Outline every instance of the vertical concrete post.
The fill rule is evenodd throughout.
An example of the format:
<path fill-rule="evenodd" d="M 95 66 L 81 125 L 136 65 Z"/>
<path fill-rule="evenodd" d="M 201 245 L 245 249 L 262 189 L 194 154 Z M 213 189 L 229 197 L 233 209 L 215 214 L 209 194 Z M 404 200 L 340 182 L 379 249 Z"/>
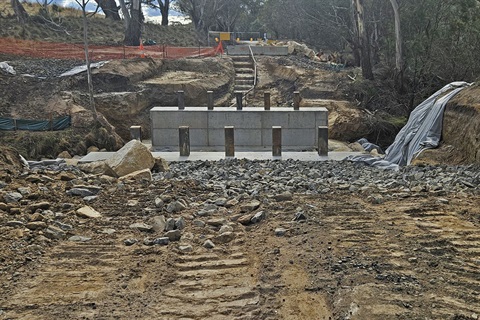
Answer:
<path fill-rule="evenodd" d="M 272 156 L 276 157 L 280 157 L 282 154 L 282 127 L 280 126 L 272 126 Z"/>
<path fill-rule="evenodd" d="M 224 127 L 225 133 L 225 156 L 228 157 L 234 157 L 235 153 L 234 138 L 234 126 L 226 126 Z"/>
<path fill-rule="evenodd" d="M 184 110 L 185 108 L 185 96 L 184 91 L 179 91 L 177 92 L 178 104 L 178 109 L 180 110 Z"/>
<path fill-rule="evenodd" d="M 236 99 L 237 110 L 242 110 L 243 108 L 243 92 L 241 91 L 235 91 L 235 95 Z"/>
<path fill-rule="evenodd" d="M 271 93 L 269 92 L 264 92 L 264 110 L 270 110 L 271 104 Z"/>
<path fill-rule="evenodd" d="M 299 110 L 300 108 L 300 92 L 298 91 L 294 91 L 294 95 L 293 100 L 294 110 Z"/>
<path fill-rule="evenodd" d="M 130 137 L 133 141 L 133 139 L 137 140 L 141 142 L 141 126 L 131 126 L 130 129 Z"/>
<path fill-rule="evenodd" d="M 319 156 L 328 156 L 328 126 L 319 126 L 318 129 L 318 152 Z"/>
<path fill-rule="evenodd" d="M 207 110 L 214 110 L 214 98 L 213 91 L 207 91 Z"/>
<path fill-rule="evenodd" d="M 179 144 L 180 156 L 189 156 L 190 154 L 190 144 L 189 131 L 189 127 L 187 126 L 180 126 L 179 129 Z"/>

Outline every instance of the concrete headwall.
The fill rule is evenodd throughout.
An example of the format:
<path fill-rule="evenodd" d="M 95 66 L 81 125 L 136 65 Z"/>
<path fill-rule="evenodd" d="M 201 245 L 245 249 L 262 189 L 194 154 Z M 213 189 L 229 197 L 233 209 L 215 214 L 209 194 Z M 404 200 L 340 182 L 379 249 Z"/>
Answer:
<path fill-rule="evenodd" d="M 288 56 L 288 46 L 251 46 L 253 54 L 256 55 L 282 56 Z M 232 45 L 227 47 L 227 55 L 249 55 L 250 53 L 249 46 L 241 45 Z"/>
<path fill-rule="evenodd" d="M 152 147 L 155 152 L 163 149 L 178 150 L 179 138 L 179 126 L 190 126 L 190 141 L 192 149 L 222 151 L 224 147 L 224 126 L 235 126 L 235 148 L 253 150 L 263 148 L 271 148 L 272 142 L 272 126 L 282 126 L 282 144 L 285 150 L 311 150 L 317 146 L 317 126 L 328 126 L 328 112 L 326 108 L 307 108 L 296 111 L 291 108 L 272 108 L 269 112 L 259 108 L 246 108 L 239 110 L 232 108 L 216 108 L 212 111 L 202 107 L 188 107 L 184 110 L 179 110 L 175 107 L 154 107 L 150 112 L 152 135 Z"/>

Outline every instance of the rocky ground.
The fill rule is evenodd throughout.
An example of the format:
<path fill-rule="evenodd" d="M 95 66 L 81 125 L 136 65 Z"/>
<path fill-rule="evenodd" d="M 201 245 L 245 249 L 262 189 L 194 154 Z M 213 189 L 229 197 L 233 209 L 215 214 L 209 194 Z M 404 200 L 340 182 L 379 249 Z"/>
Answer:
<path fill-rule="evenodd" d="M 89 174 L 66 164 L 35 167 L 27 171 L 11 167 L 3 168 L 0 188 L 0 319 L 202 319 L 479 319 L 480 311 L 480 236 L 480 171 L 478 166 L 424 166 L 403 168 L 399 171 L 384 171 L 349 162 L 250 161 L 237 159 L 215 162 L 170 163 L 170 170 L 132 179 Z"/>

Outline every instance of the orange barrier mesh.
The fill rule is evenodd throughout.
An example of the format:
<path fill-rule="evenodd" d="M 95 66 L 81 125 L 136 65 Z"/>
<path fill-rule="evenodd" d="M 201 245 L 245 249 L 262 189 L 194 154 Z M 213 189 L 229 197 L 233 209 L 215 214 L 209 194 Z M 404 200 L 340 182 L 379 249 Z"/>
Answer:
<path fill-rule="evenodd" d="M 144 46 L 142 50 L 138 47 L 124 46 L 107 46 L 91 45 L 89 47 L 90 59 L 98 61 L 102 60 L 123 59 L 137 58 L 143 55 L 147 57 L 171 59 L 176 59 L 190 57 L 200 57 L 215 56 L 218 52 L 216 48 L 206 47 L 173 47 L 162 45 Z M 25 56 L 37 58 L 46 58 L 67 59 L 84 60 L 85 56 L 83 44 L 56 43 L 28 40 L 21 40 L 10 38 L 0 38 L 0 53 Z"/>

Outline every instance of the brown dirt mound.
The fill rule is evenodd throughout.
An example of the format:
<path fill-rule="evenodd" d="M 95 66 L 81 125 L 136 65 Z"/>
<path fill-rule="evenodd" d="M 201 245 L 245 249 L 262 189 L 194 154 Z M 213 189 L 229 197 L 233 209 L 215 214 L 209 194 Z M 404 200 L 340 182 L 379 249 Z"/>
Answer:
<path fill-rule="evenodd" d="M 457 96 L 453 98 L 447 107 L 444 115 L 443 142 L 454 147 L 455 151 L 464 163 L 480 163 L 480 85 L 477 84 L 460 92 Z"/>
<path fill-rule="evenodd" d="M 444 115 L 442 138 L 440 147 L 436 149 L 426 150 L 416 158 L 413 164 L 445 164 L 454 165 L 480 163 L 480 85 L 475 85 L 462 91 L 450 101 L 446 108 Z"/>
<path fill-rule="evenodd" d="M 21 157 L 16 149 L 10 147 L 0 146 L 0 177 L 6 174 L 13 174 L 17 173 L 21 171 L 23 167 Z"/>

